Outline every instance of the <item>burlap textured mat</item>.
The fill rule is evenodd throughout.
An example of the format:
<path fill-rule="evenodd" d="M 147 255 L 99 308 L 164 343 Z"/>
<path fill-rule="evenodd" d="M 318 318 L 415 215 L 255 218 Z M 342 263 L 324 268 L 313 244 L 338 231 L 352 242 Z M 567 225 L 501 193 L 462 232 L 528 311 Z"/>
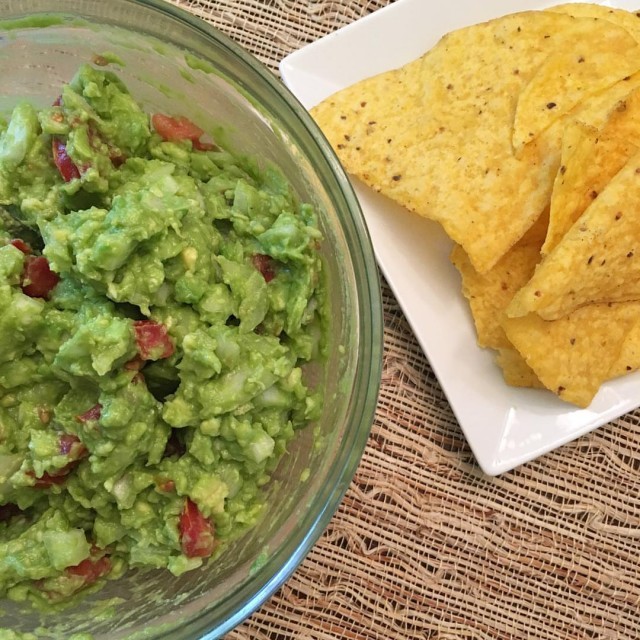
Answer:
<path fill-rule="evenodd" d="M 315 548 L 282 589 L 246 622 L 228 635 L 226 640 L 434 639 L 640 639 L 640 412 L 636 412 L 499 478 L 487 478 L 477 466 L 427 361 L 418 346 L 390 290 L 384 284 L 385 348 L 383 380 L 376 420 L 362 463 L 339 511 Z M 277 63 L 291 51 L 390 3 L 384 0 L 170 0 L 219 27 L 277 73 Z"/>

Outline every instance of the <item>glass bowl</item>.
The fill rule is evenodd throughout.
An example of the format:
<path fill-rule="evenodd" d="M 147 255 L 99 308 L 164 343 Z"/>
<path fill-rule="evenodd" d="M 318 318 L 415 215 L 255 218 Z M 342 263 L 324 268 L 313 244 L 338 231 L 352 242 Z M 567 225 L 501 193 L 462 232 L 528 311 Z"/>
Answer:
<path fill-rule="evenodd" d="M 291 574 L 325 529 L 350 483 L 364 449 L 375 412 L 381 372 L 382 340 L 381 300 L 378 273 L 369 237 L 355 195 L 336 157 L 308 114 L 273 74 L 240 47 L 206 23 L 159 0 L 4 0 L 0 5 L 0 66 L 3 82 L 0 111 L 7 112 L 23 97 L 40 106 L 50 105 L 81 63 L 91 61 L 95 54 L 115 54 L 125 65 L 116 70 L 147 111 L 180 113 L 201 124 L 222 125 L 232 148 L 280 166 L 302 200 L 316 204 L 325 238 L 322 248 L 327 269 L 331 324 L 329 357 L 313 374 L 324 393 L 323 413 L 317 424 L 300 431 L 266 490 L 272 506 L 251 532 L 230 544 L 218 559 L 177 578 L 165 571 L 132 571 L 120 580 L 110 581 L 104 589 L 62 611 L 42 613 L 12 602 L 1 602 L 2 627 L 46 638 L 69 638 L 72 633 L 87 632 L 95 638 L 161 638 L 184 639 L 221 637 L 257 609 Z"/>

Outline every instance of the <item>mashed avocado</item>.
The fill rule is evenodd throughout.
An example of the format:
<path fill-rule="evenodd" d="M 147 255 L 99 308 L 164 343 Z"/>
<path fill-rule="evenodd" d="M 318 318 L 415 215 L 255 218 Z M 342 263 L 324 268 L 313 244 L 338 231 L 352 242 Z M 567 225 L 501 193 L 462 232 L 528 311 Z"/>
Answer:
<path fill-rule="evenodd" d="M 21 102 L 0 126 L 0 367 L 0 597 L 56 603 L 133 568 L 166 568 L 176 576 L 199 565 L 256 522 L 264 506 L 261 491 L 298 428 L 319 417 L 320 398 L 306 386 L 301 366 L 323 354 L 323 289 L 317 218 L 312 206 L 299 203 L 281 174 L 221 148 L 185 117 L 145 113 L 115 74 L 85 64 L 49 109 L 40 110 Z"/>

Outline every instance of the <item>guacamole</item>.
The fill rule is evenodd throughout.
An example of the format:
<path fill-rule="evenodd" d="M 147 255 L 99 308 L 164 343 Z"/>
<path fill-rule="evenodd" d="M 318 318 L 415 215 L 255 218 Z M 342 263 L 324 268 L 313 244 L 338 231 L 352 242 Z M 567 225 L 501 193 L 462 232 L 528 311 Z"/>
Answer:
<path fill-rule="evenodd" d="M 321 237 L 314 207 L 300 202 L 277 169 L 261 166 L 220 146 L 197 125 L 181 115 L 144 112 L 115 73 L 85 64 L 49 107 L 41 110 L 24 101 L 0 125 L 0 534 L 0 597 L 39 603 L 63 602 L 133 568 L 163 568 L 176 575 L 197 567 L 254 524 L 265 507 L 263 489 L 296 431 L 319 417 L 321 398 L 305 381 L 304 364 L 323 358 L 325 329 Z"/>

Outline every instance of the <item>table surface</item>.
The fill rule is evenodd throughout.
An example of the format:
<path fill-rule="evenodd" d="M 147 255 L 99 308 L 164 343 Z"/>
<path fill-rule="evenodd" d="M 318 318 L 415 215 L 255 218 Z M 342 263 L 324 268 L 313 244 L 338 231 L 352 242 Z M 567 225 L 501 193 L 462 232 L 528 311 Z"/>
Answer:
<path fill-rule="evenodd" d="M 418 345 L 390 289 L 383 280 L 385 343 L 382 382 L 375 422 L 361 464 L 341 505 L 321 539 L 282 589 L 224 640 L 427 639 L 632 639 L 640 636 L 640 411 L 628 415 L 537 460 L 496 478 L 485 476 L 477 465 L 429 364 Z M 167 0 L 220 28 L 277 74 L 278 61 L 293 51 L 390 3 L 385 0 Z"/>

